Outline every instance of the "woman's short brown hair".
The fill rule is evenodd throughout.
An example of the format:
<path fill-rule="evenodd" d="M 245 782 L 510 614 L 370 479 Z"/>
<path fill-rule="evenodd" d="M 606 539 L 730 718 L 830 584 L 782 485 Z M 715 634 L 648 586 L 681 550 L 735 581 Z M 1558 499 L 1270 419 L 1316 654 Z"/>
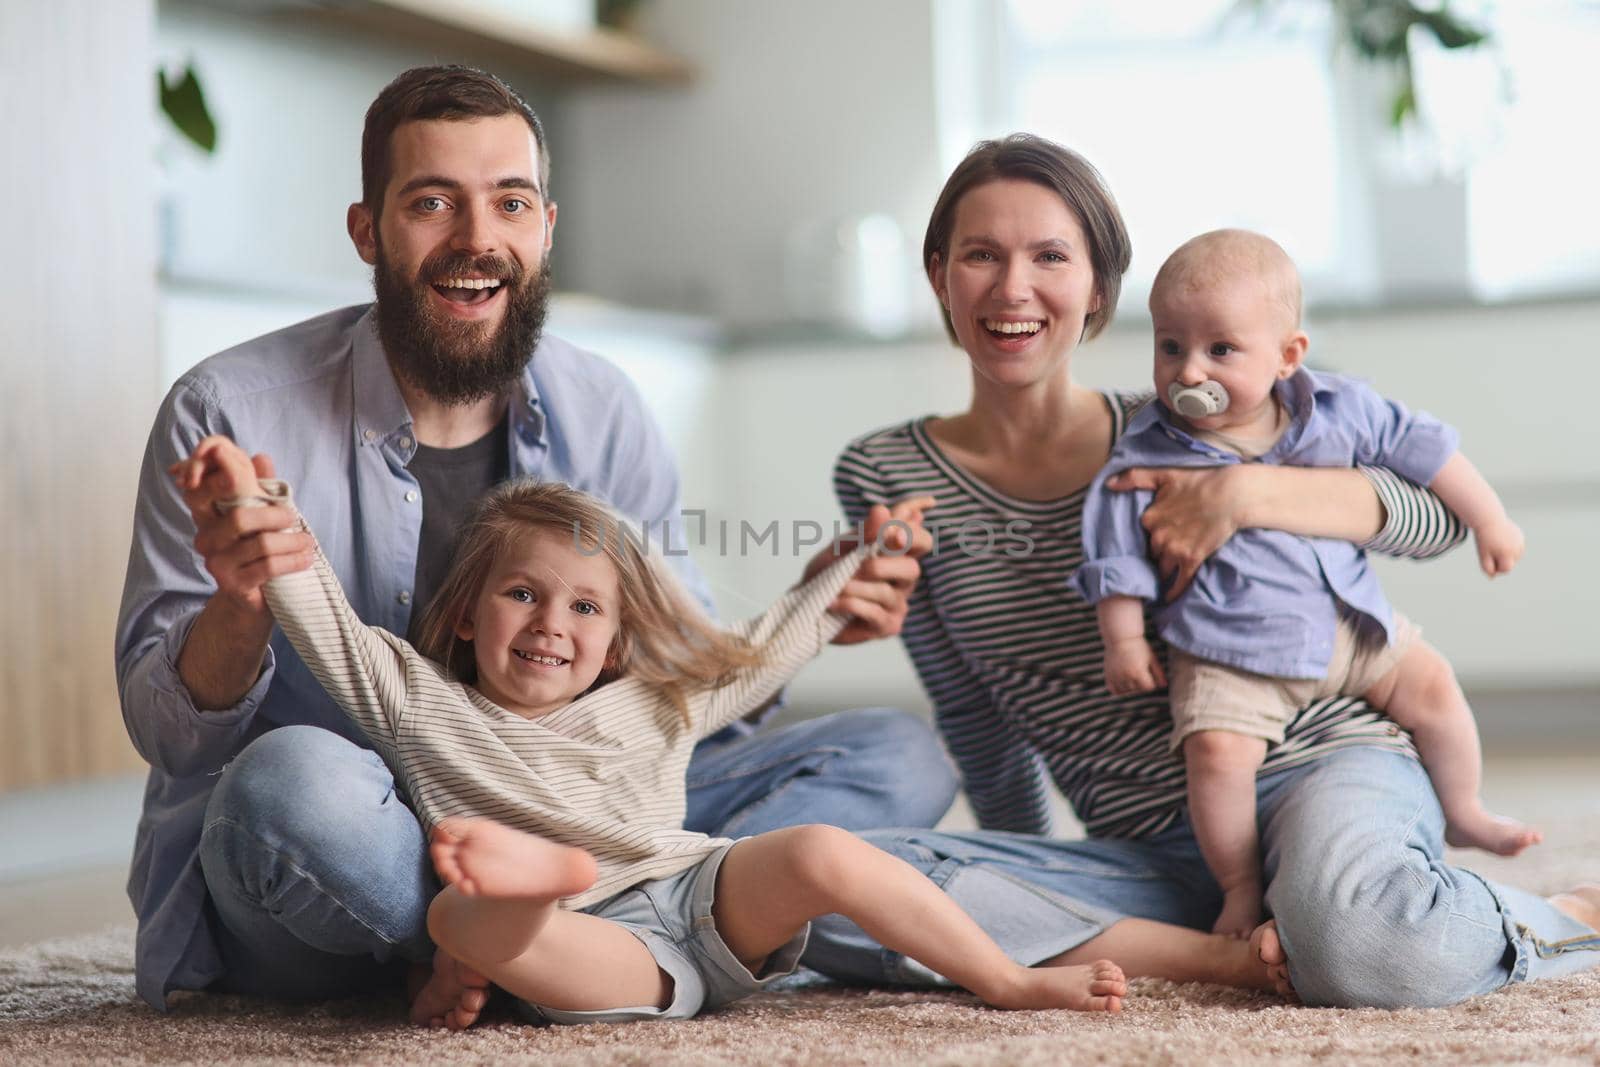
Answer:
<path fill-rule="evenodd" d="M 1086 236 L 1100 307 L 1086 316 L 1083 341 L 1097 336 L 1111 320 L 1120 294 L 1121 280 L 1131 261 L 1131 244 L 1120 212 L 1100 173 L 1078 153 L 1045 138 L 1026 133 L 1014 133 L 1003 138 L 978 142 L 948 177 L 932 210 L 923 245 L 923 264 L 930 277 L 934 258 L 947 265 L 957 209 L 963 196 L 975 187 L 997 179 L 1024 179 L 1056 192 L 1077 218 Z M 951 340 L 958 343 L 947 308 L 942 314 Z"/>
<path fill-rule="evenodd" d="M 383 89 L 367 110 L 361 148 L 363 202 L 375 218 L 380 216 L 383 196 L 391 175 L 391 140 L 396 129 L 405 122 L 431 119 L 466 120 L 518 113 L 531 129 L 538 149 L 539 193 L 548 201 L 550 160 L 542 124 L 529 105 L 501 80 L 489 73 L 457 64 L 413 68 L 400 74 Z"/>

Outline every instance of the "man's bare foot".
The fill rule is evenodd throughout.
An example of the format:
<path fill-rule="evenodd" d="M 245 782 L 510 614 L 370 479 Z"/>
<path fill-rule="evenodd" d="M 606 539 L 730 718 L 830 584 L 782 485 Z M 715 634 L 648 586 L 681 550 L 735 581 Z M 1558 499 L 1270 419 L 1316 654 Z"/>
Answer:
<path fill-rule="evenodd" d="M 432 972 L 413 996 L 409 1016 L 413 1024 L 437 1028 L 446 1027 L 453 1030 L 463 1030 L 474 1023 L 488 1001 L 489 980 L 456 960 L 441 949 L 436 952 Z"/>
<path fill-rule="evenodd" d="M 1576 887 L 1566 892 L 1548 898 L 1551 905 L 1591 929 L 1600 932 L 1600 884 L 1588 883 Z"/>
<path fill-rule="evenodd" d="M 992 1006 L 1013 1010 L 1064 1009 L 1120 1013 L 1128 984 L 1121 968 L 1109 960 L 1099 960 L 1086 964 L 1021 968 L 1004 990 L 982 998 Z"/>
<path fill-rule="evenodd" d="M 430 839 L 430 854 L 440 878 L 466 896 L 555 899 L 579 893 L 594 883 L 597 871 L 593 858 L 581 849 L 561 845 L 484 819 L 456 819 L 445 819 L 435 826 Z"/>
<path fill-rule="evenodd" d="M 1264 976 L 1266 983 L 1255 988 L 1270 989 L 1294 1004 L 1300 1002 L 1289 976 L 1288 959 L 1278 936 L 1275 919 L 1262 924 L 1251 934 L 1247 947 L 1250 960 L 1249 966 L 1251 973 Z"/>
<path fill-rule="evenodd" d="M 1516 821 L 1487 812 L 1480 807 L 1475 806 L 1472 810 L 1447 818 L 1445 836 L 1447 844 L 1456 847 L 1473 847 L 1504 856 L 1515 856 L 1531 845 L 1538 844 L 1543 840 L 1541 831 Z"/>
<path fill-rule="evenodd" d="M 1262 893 L 1258 884 L 1225 891 L 1223 908 L 1213 926 L 1212 932 L 1246 940 L 1261 923 L 1262 915 Z"/>

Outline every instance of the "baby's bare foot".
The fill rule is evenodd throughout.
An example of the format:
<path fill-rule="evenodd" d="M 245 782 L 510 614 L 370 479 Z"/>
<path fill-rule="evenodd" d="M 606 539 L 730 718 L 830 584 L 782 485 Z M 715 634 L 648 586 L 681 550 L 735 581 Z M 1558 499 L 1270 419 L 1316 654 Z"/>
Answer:
<path fill-rule="evenodd" d="M 436 952 L 432 972 L 413 996 L 409 1018 L 415 1025 L 463 1030 L 475 1022 L 488 1001 L 489 985 L 488 979 L 454 959 L 441 949 Z"/>
<path fill-rule="evenodd" d="M 446 819 L 435 826 L 430 839 L 430 854 L 440 878 L 466 896 L 554 899 L 578 893 L 592 885 L 597 874 L 593 858 L 583 850 L 562 845 L 483 819 Z"/>
<path fill-rule="evenodd" d="M 1575 887 L 1567 892 L 1550 897 L 1549 903 L 1572 918 L 1595 931 L 1600 932 L 1600 884 L 1589 883 Z"/>
<path fill-rule="evenodd" d="M 1246 971 L 1251 977 L 1249 984 L 1256 988 L 1269 989 L 1293 1003 L 1299 1003 L 1299 998 L 1289 976 L 1287 956 L 1279 939 L 1275 920 L 1269 920 L 1258 927 L 1251 935 L 1247 945 L 1248 957 Z"/>
<path fill-rule="evenodd" d="M 1447 819 L 1445 838 L 1450 846 L 1479 848 L 1502 856 L 1515 856 L 1528 847 L 1542 842 L 1542 834 L 1539 830 L 1516 821 L 1489 813 L 1480 807 Z"/>
<path fill-rule="evenodd" d="M 1223 907 L 1211 931 L 1245 941 L 1262 921 L 1262 893 L 1259 886 L 1248 886 L 1225 892 Z"/>
<path fill-rule="evenodd" d="M 1109 960 L 1099 960 L 1083 965 L 1043 966 L 1032 968 L 1019 968 L 1020 972 L 1006 990 L 983 998 L 993 1006 L 1013 1010 L 1064 1009 L 1120 1013 L 1128 984 L 1121 968 Z"/>

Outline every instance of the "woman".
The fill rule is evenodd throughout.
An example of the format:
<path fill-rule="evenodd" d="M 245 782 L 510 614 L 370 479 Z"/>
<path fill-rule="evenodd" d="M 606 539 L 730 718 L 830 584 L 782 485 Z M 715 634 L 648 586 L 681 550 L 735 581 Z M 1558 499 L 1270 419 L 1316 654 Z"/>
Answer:
<path fill-rule="evenodd" d="M 974 388 L 970 409 L 954 417 L 920 419 L 864 437 L 847 447 L 835 468 L 839 499 L 853 520 L 874 503 L 930 494 L 951 537 L 927 559 L 903 634 L 984 829 L 1048 834 L 1048 774 L 1087 824 L 1089 841 L 1061 842 L 992 834 L 885 833 L 869 839 L 921 864 L 982 921 L 1005 924 L 1005 909 L 1021 909 L 1007 946 L 1020 954 L 1064 951 L 1114 958 L 1133 976 L 1142 963 L 1121 951 L 1110 922 L 1127 915 L 1208 928 L 1221 900 L 1182 814 L 1182 764 L 1167 751 L 1170 723 L 1164 692 L 1117 699 L 1104 693 L 1095 614 L 1066 585 L 1080 561 L 1081 497 L 1118 434 L 1148 393 L 1099 393 L 1073 383 L 1069 362 L 1079 343 L 1100 333 L 1113 313 L 1131 249 L 1117 207 L 1092 167 L 1076 154 L 1038 137 L 1017 135 L 979 144 L 954 171 L 932 210 L 923 261 L 952 338 L 969 356 Z M 1600 889 L 1584 889 L 1548 902 L 1444 865 L 1439 807 L 1406 738 L 1385 717 L 1343 698 L 1303 710 L 1263 768 L 1258 792 L 1268 904 L 1278 923 L 1255 939 L 1265 960 L 1286 967 L 1300 996 L 1315 1005 L 1445 1005 L 1505 983 L 1600 964 Z M 1139 472 L 1122 485 L 1161 490 L 1146 519 L 1162 569 L 1181 590 L 1202 560 L 1239 528 L 1250 524 L 1354 541 L 1395 554 L 1432 556 L 1458 542 L 1461 530 L 1432 497 L 1384 472 L 1232 466 L 1193 472 Z M 836 923 L 821 930 L 807 961 L 826 971 L 863 979 L 916 980 L 925 976 L 893 957 L 873 956 L 857 932 Z"/>

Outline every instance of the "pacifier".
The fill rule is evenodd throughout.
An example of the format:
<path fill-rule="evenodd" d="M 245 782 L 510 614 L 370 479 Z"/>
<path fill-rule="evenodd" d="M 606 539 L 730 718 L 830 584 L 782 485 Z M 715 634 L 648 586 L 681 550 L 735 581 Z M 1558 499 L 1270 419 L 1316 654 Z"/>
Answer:
<path fill-rule="evenodd" d="M 1217 381 L 1207 380 L 1196 386 L 1183 386 L 1177 382 L 1170 383 L 1167 392 L 1167 397 L 1170 407 L 1178 414 L 1186 418 L 1197 418 L 1218 415 L 1229 407 L 1230 398 L 1225 388 Z"/>

